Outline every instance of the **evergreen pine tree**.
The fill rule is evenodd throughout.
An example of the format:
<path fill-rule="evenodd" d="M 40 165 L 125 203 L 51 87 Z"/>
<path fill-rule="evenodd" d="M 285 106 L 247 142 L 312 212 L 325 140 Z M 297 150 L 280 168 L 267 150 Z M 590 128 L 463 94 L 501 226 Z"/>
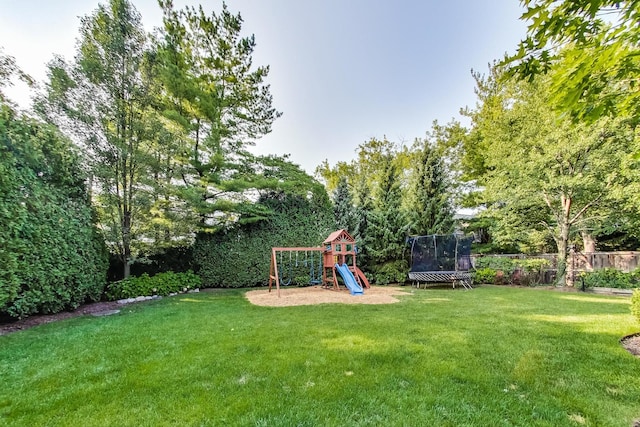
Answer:
<path fill-rule="evenodd" d="M 357 222 L 357 218 L 353 201 L 346 177 L 340 177 L 338 184 L 333 194 L 333 210 L 337 228 L 340 229 L 345 229 L 350 233 L 354 233 Z"/>
<path fill-rule="evenodd" d="M 358 249 L 358 263 L 361 269 L 368 271 L 370 266 L 370 259 L 367 244 L 368 227 L 373 207 L 373 203 L 368 183 L 364 174 L 359 174 L 354 190 L 355 196 L 354 200 L 355 204 L 354 217 L 354 227 L 352 235 L 356 241 Z"/>
<path fill-rule="evenodd" d="M 448 181 L 443 162 L 436 149 L 432 147 L 428 140 L 424 140 L 422 148 L 417 154 L 415 164 L 410 183 L 410 192 L 408 196 L 408 207 L 409 235 L 447 234 L 453 232 L 453 208 L 451 204 Z"/>
<path fill-rule="evenodd" d="M 386 154 L 380 180 L 376 189 L 376 196 L 374 204 L 374 209 L 370 216 L 367 228 L 366 244 L 369 252 L 374 281 L 379 284 L 387 284 L 393 282 L 404 282 L 407 272 L 407 263 L 404 258 L 406 233 L 406 222 L 401 207 L 402 194 L 396 165 L 391 154 Z"/>

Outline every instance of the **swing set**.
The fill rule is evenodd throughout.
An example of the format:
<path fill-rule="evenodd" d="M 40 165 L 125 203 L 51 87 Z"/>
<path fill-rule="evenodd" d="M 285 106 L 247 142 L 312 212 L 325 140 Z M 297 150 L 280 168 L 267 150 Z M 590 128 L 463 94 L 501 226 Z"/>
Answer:
<path fill-rule="evenodd" d="M 274 268 L 278 271 L 280 285 L 287 286 L 291 284 L 295 276 L 294 271 L 298 272 L 302 267 L 309 272 L 309 278 L 308 283 L 315 285 L 322 283 L 322 260 L 320 254 L 314 254 L 322 248 L 272 248 L 272 251 L 277 251 L 276 258 L 279 253 L 279 259 Z M 286 255 L 283 253 L 288 253 L 288 263 Z M 304 250 L 304 257 L 301 255 Z M 295 252 L 295 261 L 293 254 Z"/>
<path fill-rule="evenodd" d="M 275 281 L 278 294 L 280 285 L 287 286 L 293 282 L 294 276 L 294 271 L 299 271 L 301 266 L 309 271 L 309 284 L 322 284 L 322 257 L 321 253 L 323 249 L 319 247 L 272 247 L 269 289 L 270 292 L 272 286 L 272 282 Z"/>
<path fill-rule="evenodd" d="M 344 285 L 351 291 L 352 295 L 361 295 L 364 288 L 370 288 L 369 282 L 361 270 L 357 267 L 355 262 L 357 250 L 354 239 L 343 229 L 330 234 L 321 247 L 272 247 L 269 281 L 269 291 L 270 293 L 274 283 L 280 297 L 280 286 L 289 286 L 296 278 L 294 272 L 300 272 L 303 268 L 309 273 L 309 284 L 316 285 L 320 284 L 326 289 L 340 290 L 338 275 L 342 277 Z"/>

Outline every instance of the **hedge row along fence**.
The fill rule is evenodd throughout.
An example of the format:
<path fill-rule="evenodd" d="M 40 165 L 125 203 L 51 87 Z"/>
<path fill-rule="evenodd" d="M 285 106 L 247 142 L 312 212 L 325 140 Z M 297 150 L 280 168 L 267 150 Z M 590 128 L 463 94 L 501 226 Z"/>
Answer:
<path fill-rule="evenodd" d="M 173 293 L 178 293 L 187 292 L 200 287 L 202 283 L 200 277 L 190 271 L 182 273 L 175 273 L 170 271 L 150 276 L 146 273 L 136 277 L 131 277 L 109 284 L 106 295 L 109 300 L 117 300 L 142 296 L 151 296 L 156 295 L 163 296 L 167 296 Z"/>
<path fill-rule="evenodd" d="M 637 267 L 640 260 L 640 252 L 599 252 L 597 253 L 571 253 L 568 259 L 568 274 L 575 286 L 588 288 L 593 287 L 605 287 L 623 289 L 631 289 L 640 287 L 640 271 Z M 476 283 L 514 284 L 531 285 L 553 283 L 556 275 L 556 254 L 544 254 L 531 256 L 520 254 L 515 255 L 506 255 L 472 256 L 472 262 L 476 271 Z"/>
<path fill-rule="evenodd" d="M 21 318 L 38 313 L 52 313 L 75 308 L 86 301 L 98 301 L 101 297 L 106 283 L 107 251 L 102 237 L 93 225 L 94 215 L 85 186 L 85 178 L 76 148 L 52 127 L 19 115 L 4 105 L 0 105 L 0 225 L 0 318 Z"/>
<path fill-rule="evenodd" d="M 480 257 L 475 259 L 474 264 L 475 269 L 474 282 L 481 284 L 495 284 L 504 285 L 508 284 L 521 285 L 527 285 L 531 286 L 548 283 L 547 275 L 546 273 L 551 263 L 548 259 L 534 258 L 521 259 L 504 257 Z"/>
<path fill-rule="evenodd" d="M 239 225 L 227 230 L 212 234 L 201 234 L 197 237 L 193 250 L 193 268 L 201 278 L 204 287 L 251 287 L 268 283 L 271 247 L 307 247 L 320 246 L 322 242 L 335 227 L 332 207 L 324 191 L 309 197 L 272 193 L 259 201 L 274 213 L 268 219 L 255 223 Z M 308 260 L 306 267 L 302 258 L 288 260 L 288 256 L 283 260 L 287 274 L 293 278 L 293 284 L 303 284 L 308 283 L 310 268 Z"/>
<path fill-rule="evenodd" d="M 640 269 L 627 273 L 611 268 L 604 268 L 604 269 L 580 273 L 576 282 L 576 286 L 580 285 L 584 285 L 585 288 L 602 287 L 621 289 L 629 289 L 640 288 Z"/>

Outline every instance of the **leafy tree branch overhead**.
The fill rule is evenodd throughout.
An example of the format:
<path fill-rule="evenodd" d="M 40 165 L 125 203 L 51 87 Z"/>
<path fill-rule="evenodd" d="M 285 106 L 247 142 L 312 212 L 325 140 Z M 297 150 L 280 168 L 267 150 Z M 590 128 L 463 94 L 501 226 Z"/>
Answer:
<path fill-rule="evenodd" d="M 640 111 L 640 3 L 636 0 L 626 1 L 594 0 L 525 0 L 521 2 L 527 9 L 521 18 L 529 23 L 527 37 L 521 41 L 516 52 L 505 58 L 504 63 L 509 66 L 509 73 L 530 80 L 551 70 L 555 70 L 552 88 L 555 101 L 565 110 L 570 112 L 576 119 L 593 121 L 604 115 L 621 115 L 638 118 Z"/>

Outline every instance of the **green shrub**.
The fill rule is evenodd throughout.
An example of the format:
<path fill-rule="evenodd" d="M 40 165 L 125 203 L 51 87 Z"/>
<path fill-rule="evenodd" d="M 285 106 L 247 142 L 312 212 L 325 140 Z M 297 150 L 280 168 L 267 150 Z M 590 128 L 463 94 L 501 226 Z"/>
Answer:
<path fill-rule="evenodd" d="M 523 259 L 514 260 L 518 272 L 519 270 L 519 284 L 532 286 L 543 282 L 545 269 L 550 266 L 550 260 L 538 258 L 529 258 Z"/>
<path fill-rule="evenodd" d="M 516 259 L 505 257 L 478 257 L 475 262 L 476 271 L 474 280 L 478 283 L 493 284 L 503 284 L 534 285 L 542 283 L 544 278 L 544 271 L 551 264 L 547 259 L 535 258 Z"/>
<path fill-rule="evenodd" d="M 388 262 L 382 265 L 377 265 L 373 267 L 372 281 L 378 285 L 385 285 L 393 283 L 404 283 L 407 277 L 408 271 L 408 266 L 406 260 L 399 260 Z"/>
<path fill-rule="evenodd" d="M 239 224 L 233 228 L 214 233 L 202 233 L 197 236 L 193 252 L 193 260 L 197 273 L 202 279 L 205 287 L 249 287 L 267 284 L 269 277 L 272 247 L 317 247 L 335 228 L 332 209 L 323 186 L 318 193 L 309 198 L 300 196 L 275 193 L 261 199 L 260 203 L 272 213 L 267 219 L 247 224 Z M 314 275 L 318 275 L 319 252 L 309 252 L 306 256 L 302 253 L 294 254 L 282 253 L 282 258 L 278 255 L 279 272 L 286 281 L 290 278 L 299 284 L 308 284 L 311 270 L 311 259 L 313 255 Z M 307 276 L 303 283 L 299 283 L 303 276 Z"/>
<path fill-rule="evenodd" d="M 604 287 L 622 289 L 630 289 L 640 287 L 640 271 L 638 270 L 631 273 L 625 273 L 613 268 L 603 268 L 603 269 L 582 273 L 585 287 L 589 288 L 594 287 Z"/>
<path fill-rule="evenodd" d="M 502 271 L 506 275 L 510 275 L 514 271 L 516 266 L 514 260 L 510 258 L 504 257 L 480 257 L 475 260 L 475 269 L 483 269 L 488 268 L 497 271 Z"/>
<path fill-rule="evenodd" d="M 640 321 L 640 289 L 635 289 L 632 296 L 631 301 L 631 310 L 633 314 L 636 318 L 639 323 Z"/>
<path fill-rule="evenodd" d="M 529 258 L 523 259 L 515 260 L 517 265 L 521 268 L 528 273 L 537 273 L 541 272 L 546 268 L 550 266 L 549 260 L 540 258 Z"/>
<path fill-rule="evenodd" d="M 87 300 L 96 301 L 101 298 L 106 281 L 107 253 L 103 239 L 94 226 L 94 215 L 85 186 L 85 179 L 77 149 L 54 128 L 31 119 L 19 116 L 5 105 L 0 105 L 0 225 L 0 316 L 22 318 L 39 313 L 53 313 L 76 308 Z"/>
<path fill-rule="evenodd" d="M 475 283 L 482 284 L 493 284 L 495 283 L 497 271 L 491 268 L 481 268 L 475 270 L 473 279 Z"/>
<path fill-rule="evenodd" d="M 153 276 L 159 273 L 171 271 L 176 272 L 185 272 L 193 269 L 192 262 L 192 255 L 193 247 L 191 246 L 181 246 L 153 248 L 139 254 L 130 266 L 130 272 L 132 276 L 140 276 L 144 273 Z M 112 254 L 109 261 L 108 281 L 115 281 L 123 279 L 123 263 L 121 259 L 118 255 Z"/>
<path fill-rule="evenodd" d="M 201 284 L 201 278 L 191 271 L 181 273 L 170 272 L 160 273 L 152 277 L 145 273 L 137 277 L 130 277 L 110 284 L 108 288 L 107 295 L 108 299 L 113 300 L 143 296 L 159 295 L 166 296 L 172 293 L 184 292 L 198 288 Z"/>
<path fill-rule="evenodd" d="M 296 276 L 293 278 L 293 282 L 295 285 L 302 286 L 307 286 L 311 284 L 311 281 L 310 276 L 306 275 L 302 276 Z"/>

